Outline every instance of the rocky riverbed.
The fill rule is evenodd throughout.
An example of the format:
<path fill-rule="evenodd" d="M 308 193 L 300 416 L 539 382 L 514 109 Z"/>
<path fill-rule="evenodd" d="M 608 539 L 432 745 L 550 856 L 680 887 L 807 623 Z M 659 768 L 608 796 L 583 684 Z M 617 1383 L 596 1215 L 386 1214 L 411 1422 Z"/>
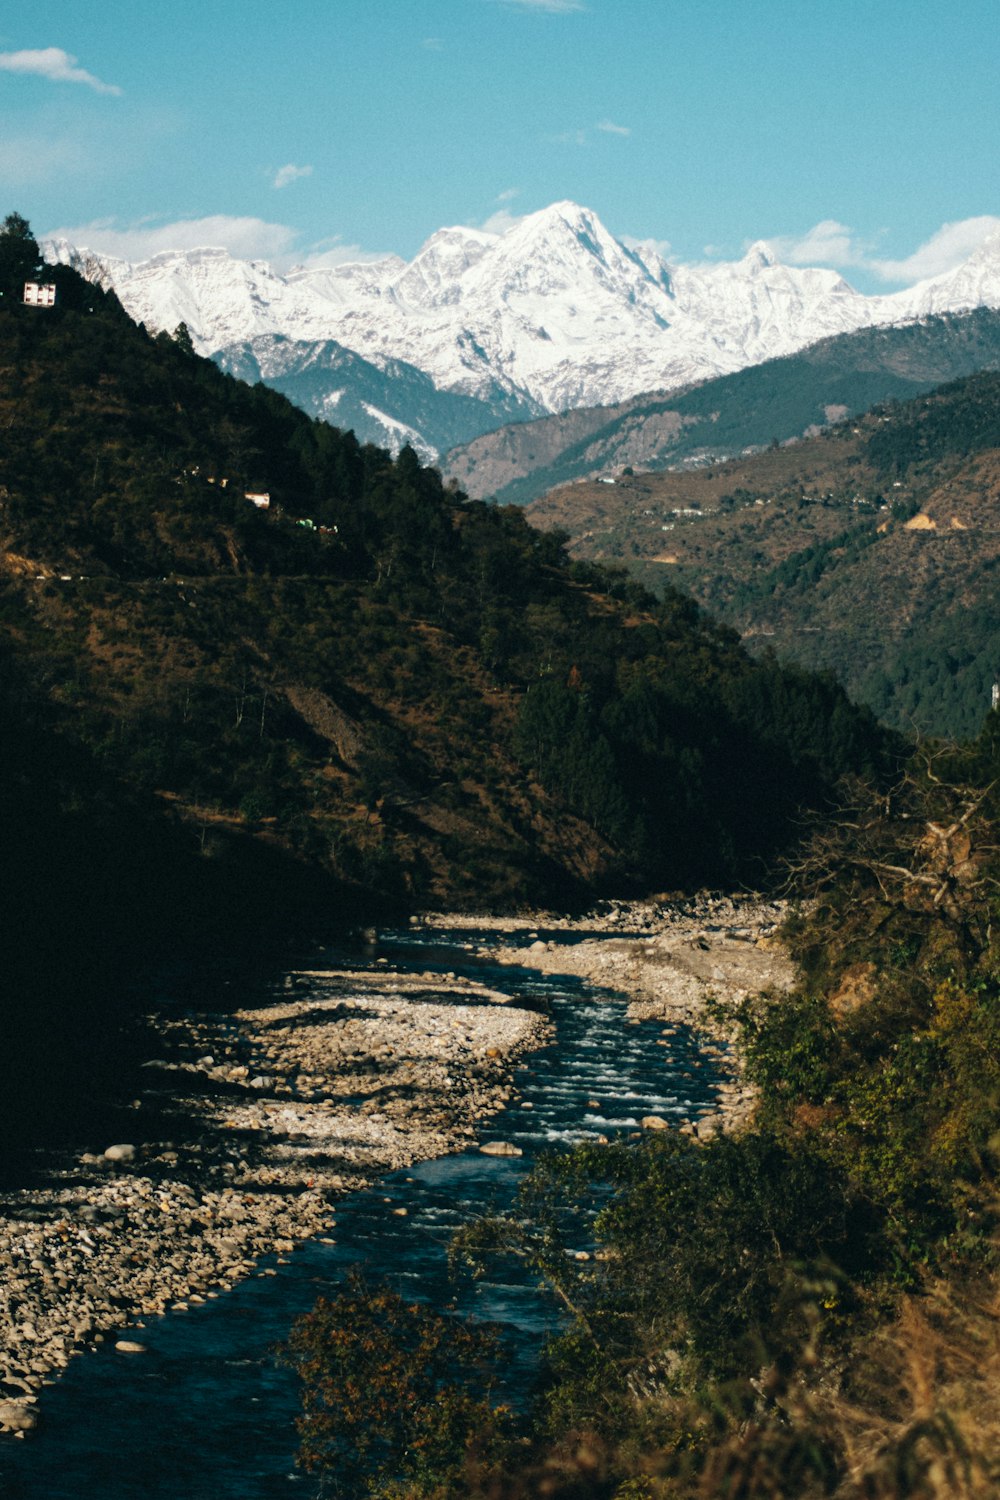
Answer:
<path fill-rule="evenodd" d="M 740 1063 L 727 1027 L 712 1012 L 709 1000 L 736 1002 L 754 993 L 789 990 L 795 978 L 794 966 L 776 933 L 788 913 L 787 903 L 750 896 L 704 896 L 683 900 L 637 902 L 604 906 L 575 920 L 538 912 L 529 919 L 506 918 L 502 929 L 516 940 L 483 951 L 496 962 L 529 966 L 549 974 L 572 974 L 628 997 L 631 1020 L 664 1020 L 664 1045 L 677 1025 L 689 1026 L 705 1037 L 704 1050 L 715 1059 L 722 1078 L 716 1110 L 682 1126 L 704 1139 L 719 1130 L 734 1130 L 750 1116 L 755 1092 L 741 1077 Z M 565 935 L 579 932 L 579 942 L 566 942 Z M 430 923 L 455 919 L 428 917 Z"/>
<path fill-rule="evenodd" d="M 270 1273 L 257 1265 L 263 1255 L 289 1253 L 304 1236 L 336 1234 L 335 1199 L 392 1170 L 469 1145 L 478 1122 L 504 1106 L 517 1058 L 548 1040 L 551 1030 L 542 1016 L 506 1005 L 508 996 L 456 976 L 396 974 L 304 970 L 286 976 L 283 991 L 264 1006 L 224 1013 L 152 1019 L 163 1052 L 142 1066 L 144 1084 L 133 1104 L 128 1138 L 100 1144 L 50 1169 L 42 1185 L 0 1197 L 0 1429 L 22 1436 L 36 1425 L 40 1392 L 79 1349 L 112 1338 L 123 1358 L 141 1358 L 143 1318 L 219 1296 L 243 1276 Z"/>
<path fill-rule="evenodd" d="M 551 1029 L 543 1016 L 510 1006 L 506 994 L 457 975 L 397 973 L 382 959 L 367 970 L 303 970 L 290 973 L 266 1003 L 239 1010 L 149 1018 L 159 1054 L 145 1062 L 125 1133 L 50 1167 L 42 1184 L 0 1196 L 0 1430 L 22 1436 L 35 1426 L 42 1390 L 81 1348 L 112 1339 L 123 1359 L 143 1357 L 143 1319 L 219 1296 L 245 1276 L 275 1274 L 262 1257 L 287 1255 L 306 1236 L 336 1237 L 336 1199 L 391 1171 L 471 1145 L 478 1125 L 509 1101 L 513 1068 L 524 1053 L 549 1041 Z M 680 1126 L 703 1138 L 743 1121 L 754 1104 L 725 1031 L 705 1008 L 707 1000 L 789 987 L 794 971 L 776 936 L 785 907 L 755 898 L 702 898 L 604 906 L 576 920 L 541 912 L 522 918 L 428 916 L 414 924 L 501 933 L 507 940 L 481 949 L 487 960 L 577 976 L 628 998 L 630 1020 L 662 1020 L 664 1048 L 680 1025 L 699 1032 L 724 1079 L 714 1108 Z M 647 1128 L 668 1128 L 666 1119 L 648 1120 Z"/>

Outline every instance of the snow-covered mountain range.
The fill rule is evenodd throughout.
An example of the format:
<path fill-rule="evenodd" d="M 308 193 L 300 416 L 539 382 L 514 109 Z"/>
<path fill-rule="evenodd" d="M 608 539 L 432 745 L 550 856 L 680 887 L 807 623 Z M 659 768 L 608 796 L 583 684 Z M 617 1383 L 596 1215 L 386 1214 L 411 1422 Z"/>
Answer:
<path fill-rule="evenodd" d="M 955 271 L 890 295 L 864 296 L 832 270 L 781 265 L 762 241 L 737 262 L 671 266 L 650 246 L 628 247 L 610 234 L 593 212 L 564 201 L 525 218 L 502 235 L 461 227 L 437 231 L 409 264 L 398 257 L 279 273 L 262 261 L 240 261 L 221 249 L 167 252 L 135 265 L 58 241 L 45 246 L 49 259 L 68 262 L 116 291 L 129 312 L 153 331 L 186 323 L 197 348 L 235 370 L 246 363 L 248 346 L 263 379 L 274 364 L 288 382 L 297 359 L 310 371 L 308 409 L 346 426 L 332 397 L 343 387 L 345 361 L 333 359 L 328 391 L 323 390 L 314 346 L 334 344 L 357 355 L 387 378 L 372 421 L 381 442 L 416 441 L 428 454 L 442 445 L 392 407 L 390 363 L 411 385 L 420 371 L 437 390 L 475 400 L 461 415 L 488 428 L 515 418 L 621 401 L 640 393 L 674 388 L 797 351 L 818 339 L 876 324 L 905 323 L 933 313 L 1000 305 L 1000 236 L 995 236 Z"/>

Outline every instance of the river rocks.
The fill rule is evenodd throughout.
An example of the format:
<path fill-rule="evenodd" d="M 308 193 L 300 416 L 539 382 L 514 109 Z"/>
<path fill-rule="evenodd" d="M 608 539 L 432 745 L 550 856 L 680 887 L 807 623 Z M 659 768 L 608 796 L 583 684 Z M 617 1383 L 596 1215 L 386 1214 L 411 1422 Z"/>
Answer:
<path fill-rule="evenodd" d="M 642 1118 L 640 1123 L 643 1130 L 652 1131 L 663 1131 L 671 1128 L 669 1122 L 657 1115 L 650 1115 Z"/>
<path fill-rule="evenodd" d="M 3 1431 L 13 1433 L 20 1436 L 35 1429 L 38 1422 L 38 1414 L 34 1407 L 20 1402 L 8 1401 L 0 1401 L 0 1427 Z"/>
<path fill-rule="evenodd" d="M 118 1142 L 103 1153 L 77 1152 L 40 1187 L 11 1192 L 0 1200 L 0 1391 L 20 1410 L 79 1348 L 110 1338 L 122 1354 L 137 1340 L 116 1336 L 123 1325 L 215 1297 L 255 1270 L 262 1255 L 290 1253 L 304 1236 L 325 1234 L 332 1225 L 331 1199 L 409 1164 L 462 1147 L 478 1122 L 503 1106 L 512 1067 L 524 1051 L 548 1041 L 552 1028 L 542 1016 L 495 1002 L 509 998 L 467 979 L 325 970 L 296 972 L 271 1005 L 228 1014 L 155 1017 L 157 1058 L 141 1074 L 154 1099 L 162 1140 L 141 1135 L 141 1145 Z"/>
<path fill-rule="evenodd" d="M 704 1132 L 698 1128 L 697 1139 L 706 1140 L 720 1129 L 733 1129 L 749 1118 L 755 1104 L 755 1092 L 740 1080 L 738 1060 L 719 1020 L 705 1008 L 710 997 L 734 1003 L 763 990 L 776 991 L 789 988 L 794 980 L 794 969 L 776 934 L 787 912 L 787 903 L 766 901 L 757 896 L 723 897 L 705 896 L 605 906 L 574 920 L 536 911 L 528 918 L 505 920 L 502 931 L 530 937 L 547 929 L 581 933 L 579 942 L 554 944 L 535 941 L 527 948 L 511 943 L 483 953 L 499 962 L 522 965 L 526 962 L 545 973 L 575 974 L 611 991 L 630 996 L 629 1019 L 633 1024 L 654 1018 L 672 1023 L 664 1032 L 665 1052 L 678 1025 L 689 1028 L 705 1038 L 705 1050 L 721 1075 L 716 1109 L 708 1111 Z M 708 1050 L 713 1038 L 724 1042 L 722 1049 Z M 488 926 L 483 918 L 469 918 L 469 925 Z M 426 916 L 425 923 L 432 926 L 438 919 Z"/>
<path fill-rule="evenodd" d="M 147 1352 L 147 1346 L 137 1341 L 126 1339 L 120 1339 L 115 1342 L 114 1349 L 121 1354 L 133 1355 L 143 1354 Z"/>
<path fill-rule="evenodd" d="M 496 1157 L 521 1157 L 523 1153 L 522 1149 L 514 1144 L 506 1141 L 492 1141 L 479 1146 L 480 1154 Z"/>

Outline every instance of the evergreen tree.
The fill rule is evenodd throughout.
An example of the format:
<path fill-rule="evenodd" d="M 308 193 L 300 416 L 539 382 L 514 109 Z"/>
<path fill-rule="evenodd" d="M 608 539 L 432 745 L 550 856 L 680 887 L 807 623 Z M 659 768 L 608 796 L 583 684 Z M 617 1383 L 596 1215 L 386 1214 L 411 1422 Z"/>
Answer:
<path fill-rule="evenodd" d="M 41 261 L 39 246 L 32 233 L 28 221 L 21 215 L 15 212 L 8 215 L 0 227 L 0 305 L 20 302 L 22 295 L 24 282 L 35 279 L 38 273 Z"/>

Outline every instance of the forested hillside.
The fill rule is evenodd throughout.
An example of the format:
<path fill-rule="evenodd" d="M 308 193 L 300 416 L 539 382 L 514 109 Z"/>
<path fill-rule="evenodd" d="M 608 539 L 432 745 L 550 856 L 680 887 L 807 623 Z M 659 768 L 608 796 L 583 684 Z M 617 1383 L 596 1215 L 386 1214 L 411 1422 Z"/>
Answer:
<path fill-rule="evenodd" d="M 791 835 L 800 806 L 820 802 L 843 769 L 884 769 L 894 749 L 869 714 L 853 709 L 834 683 L 748 659 L 733 634 L 709 623 L 680 595 L 657 600 L 623 577 L 566 561 L 560 538 L 533 531 L 520 511 L 468 503 L 406 449 L 396 459 L 304 415 L 272 390 L 242 385 L 177 341 L 133 326 L 116 303 L 65 268 L 51 270 L 60 298 L 54 309 L 21 306 L 20 283 L 34 268 L 30 230 L 9 220 L 0 239 L 0 543 L 0 649 L 4 670 L 4 796 L 10 808 L 8 969 L 67 1005 L 64 980 L 196 935 L 209 947 L 246 932 L 423 903 L 501 904 L 573 900 L 593 890 L 763 878 L 767 860 Z M 269 494 L 267 511 L 245 496 Z"/>
<path fill-rule="evenodd" d="M 525 504 L 570 481 L 618 475 L 625 468 L 646 471 L 689 468 L 802 437 L 889 400 L 904 401 L 943 382 L 1000 365 L 1000 311 L 983 307 L 967 313 L 935 316 L 900 326 L 868 328 L 824 339 L 796 354 L 771 360 L 688 388 L 637 397 L 614 407 L 582 409 L 501 428 L 453 449 L 443 460 L 444 471 L 474 495 Z"/>
<path fill-rule="evenodd" d="M 1000 550 L 1000 375 L 985 373 L 952 383 L 914 401 L 884 405 L 806 442 L 688 474 L 636 475 L 610 485 L 580 484 L 557 490 L 528 509 L 533 523 L 569 530 L 571 556 L 622 561 L 649 587 L 688 589 L 712 613 L 737 628 L 747 645 L 813 669 L 834 671 L 851 694 L 892 725 L 962 738 L 975 734 L 988 708 L 1000 653 L 995 577 Z"/>

